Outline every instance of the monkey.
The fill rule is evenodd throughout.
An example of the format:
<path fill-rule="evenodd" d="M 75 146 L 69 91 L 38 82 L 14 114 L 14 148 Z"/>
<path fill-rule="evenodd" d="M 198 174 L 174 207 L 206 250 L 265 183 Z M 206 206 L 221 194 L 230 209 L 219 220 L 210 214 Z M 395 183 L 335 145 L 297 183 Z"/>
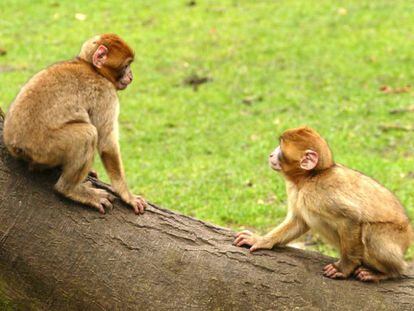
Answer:
<path fill-rule="evenodd" d="M 281 173 L 285 180 L 288 200 L 288 212 L 284 222 L 262 237 L 246 230 L 237 233 L 234 242 L 236 246 L 249 245 L 251 252 L 261 249 L 270 249 L 278 245 L 283 246 L 311 230 L 321 235 L 324 240 L 339 250 L 340 258 L 337 262 L 326 265 L 323 270 L 323 276 L 334 279 L 344 279 L 352 277 L 364 282 L 373 282 L 401 276 L 406 266 L 403 256 L 413 238 L 413 230 L 402 205 L 393 193 L 373 179 L 357 171 L 334 162 L 332 153 L 328 144 L 314 129 L 305 126 L 287 130 L 279 138 L 279 146 L 270 154 L 269 163 L 272 169 Z"/>
<path fill-rule="evenodd" d="M 12 155 L 29 163 L 29 168 L 34 170 L 57 167 L 61 167 L 62 171 L 54 189 L 65 197 L 96 209 L 101 213 L 105 213 L 105 208 L 111 208 L 114 196 L 105 190 L 92 187 L 91 183 L 85 180 L 92 167 L 95 153 L 97 149 L 114 190 L 124 202 L 131 206 L 136 214 L 143 213 L 147 205 L 144 198 L 132 194 L 127 186 L 118 139 L 118 126 L 119 104 L 117 92 L 126 89 L 133 79 L 131 64 L 134 59 L 134 52 L 120 36 L 108 33 L 92 37 L 83 44 L 77 57 L 71 60 L 57 63 L 35 74 L 22 88 L 10 106 L 5 118 L 3 136 L 5 145 Z"/>

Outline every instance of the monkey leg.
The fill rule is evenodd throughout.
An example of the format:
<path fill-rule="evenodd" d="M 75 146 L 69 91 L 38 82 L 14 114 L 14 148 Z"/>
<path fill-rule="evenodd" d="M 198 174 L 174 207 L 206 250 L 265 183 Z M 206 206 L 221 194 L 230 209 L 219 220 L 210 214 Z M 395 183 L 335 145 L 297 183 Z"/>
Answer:
<path fill-rule="evenodd" d="M 373 224 L 365 225 L 363 241 L 365 246 L 364 257 L 362 262 L 363 266 L 356 270 L 354 274 L 357 279 L 361 281 L 372 281 L 376 282 L 381 280 L 398 277 L 403 273 L 407 265 L 404 260 L 403 254 L 405 245 L 409 243 L 405 242 L 408 238 L 405 233 L 395 229 L 391 223 L 390 225 L 384 224 L 379 225 Z"/>
<path fill-rule="evenodd" d="M 63 151 L 60 155 L 63 158 L 62 163 L 62 173 L 54 189 L 66 197 L 78 202 L 97 208 L 101 213 L 105 213 L 104 207 L 111 208 L 113 196 L 103 189 L 95 189 L 90 182 L 84 182 L 93 164 L 94 155 L 97 143 L 97 133 L 96 129 L 93 125 L 85 123 L 69 124 L 54 134 L 54 139 L 57 143 L 56 147 Z"/>
<path fill-rule="evenodd" d="M 363 255 L 363 245 L 361 239 L 361 229 L 360 225 L 354 224 L 348 220 L 344 220 L 338 223 L 338 235 L 340 247 L 340 260 L 324 267 L 323 272 L 324 276 L 334 279 L 344 279 L 349 277 L 354 272 L 356 268 L 360 266 Z"/>

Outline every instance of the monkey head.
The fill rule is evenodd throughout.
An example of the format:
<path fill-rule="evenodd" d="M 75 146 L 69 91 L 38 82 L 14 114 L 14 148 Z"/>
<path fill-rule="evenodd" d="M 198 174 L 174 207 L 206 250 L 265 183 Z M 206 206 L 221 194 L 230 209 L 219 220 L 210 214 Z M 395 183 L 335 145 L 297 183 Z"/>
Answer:
<path fill-rule="evenodd" d="M 94 67 L 96 71 L 110 81 L 117 90 L 123 90 L 133 81 L 133 75 L 130 66 L 134 59 L 134 52 L 117 34 L 102 34 L 94 37 L 88 40 L 83 44 L 78 57 L 89 63 Z"/>
<path fill-rule="evenodd" d="M 269 164 L 273 170 L 280 171 L 285 175 L 289 177 L 297 177 L 307 175 L 313 172 L 321 171 L 334 165 L 331 151 L 326 141 L 314 130 L 308 127 L 300 127 L 286 131 L 279 137 L 280 145 L 269 155 Z"/>

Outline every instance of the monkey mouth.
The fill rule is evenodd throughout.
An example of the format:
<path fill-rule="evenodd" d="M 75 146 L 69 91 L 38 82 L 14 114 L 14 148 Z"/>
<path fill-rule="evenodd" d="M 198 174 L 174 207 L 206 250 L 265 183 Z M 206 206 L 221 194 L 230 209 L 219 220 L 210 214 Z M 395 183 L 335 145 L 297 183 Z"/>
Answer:
<path fill-rule="evenodd" d="M 126 89 L 129 84 L 130 83 L 124 83 L 120 81 L 117 83 L 117 88 L 118 90 L 122 90 Z"/>
<path fill-rule="evenodd" d="M 272 169 L 276 171 L 281 171 L 281 167 L 280 164 L 272 161 L 269 161 L 269 164 Z"/>

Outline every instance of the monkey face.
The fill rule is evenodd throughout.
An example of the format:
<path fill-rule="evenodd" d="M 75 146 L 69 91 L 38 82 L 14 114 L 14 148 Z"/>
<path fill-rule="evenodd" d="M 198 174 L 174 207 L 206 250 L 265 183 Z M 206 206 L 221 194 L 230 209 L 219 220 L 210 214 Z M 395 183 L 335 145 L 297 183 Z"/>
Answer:
<path fill-rule="evenodd" d="M 287 130 L 279 137 L 279 146 L 270 154 L 269 163 L 271 168 L 282 173 L 290 178 L 296 179 L 301 176 L 307 176 L 315 171 L 319 171 L 334 165 L 331 152 L 327 143 L 317 132 L 310 128 L 305 127 L 298 128 Z"/>
<path fill-rule="evenodd" d="M 280 146 L 279 146 L 270 154 L 269 159 L 269 163 L 270 167 L 276 171 L 281 171 L 282 168 L 280 164 L 281 160 L 283 156 L 282 151 Z"/>
<path fill-rule="evenodd" d="M 132 82 L 133 78 L 132 71 L 130 65 L 134 59 L 134 52 L 120 37 L 114 34 L 106 34 L 94 37 L 86 42 L 82 47 L 79 56 L 82 59 L 90 63 L 95 67 L 96 71 L 110 81 L 117 90 L 124 90 Z"/>
<path fill-rule="evenodd" d="M 118 91 L 119 90 L 123 90 L 132 82 L 133 78 L 132 69 L 131 71 L 130 64 L 128 64 L 122 69 L 121 74 L 117 80 L 116 81 L 115 85 Z"/>

